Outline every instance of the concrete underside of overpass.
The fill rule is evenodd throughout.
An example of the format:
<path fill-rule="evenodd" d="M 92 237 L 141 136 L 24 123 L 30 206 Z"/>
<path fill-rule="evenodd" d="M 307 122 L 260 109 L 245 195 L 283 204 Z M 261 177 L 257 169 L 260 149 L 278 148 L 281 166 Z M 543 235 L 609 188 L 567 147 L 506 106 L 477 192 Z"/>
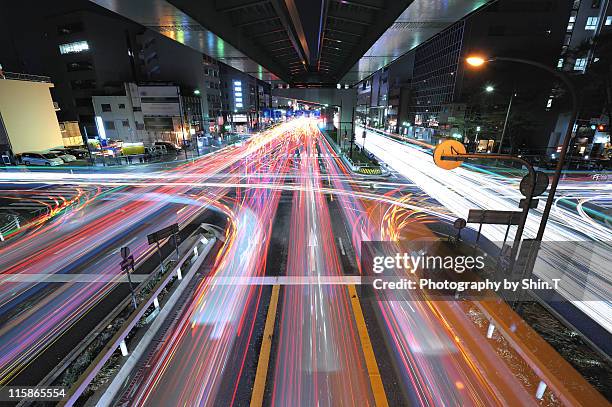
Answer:
<path fill-rule="evenodd" d="M 205 1 L 177 0 L 133 0 L 120 2 L 112 0 L 90 0 L 99 5 L 259 79 L 271 82 L 281 81 L 296 86 L 333 86 L 337 83 L 355 84 L 393 61 L 473 11 L 487 4 L 489 0 L 397 0 L 392 2 L 381 0 L 223 0 Z"/>

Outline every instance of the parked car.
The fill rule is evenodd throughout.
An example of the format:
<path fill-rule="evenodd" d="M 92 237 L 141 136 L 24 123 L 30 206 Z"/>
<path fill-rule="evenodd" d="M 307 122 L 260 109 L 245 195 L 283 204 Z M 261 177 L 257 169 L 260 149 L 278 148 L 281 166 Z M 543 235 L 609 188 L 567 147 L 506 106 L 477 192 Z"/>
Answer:
<path fill-rule="evenodd" d="M 170 142 L 158 141 L 156 143 L 155 141 L 155 146 L 164 146 L 166 150 L 166 152 L 172 152 L 177 153 L 179 152 L 181 148 L 178 146 Z"/>
<path fill-rule="evenodd" d="M 25 165 L 36 165 L 53 166 L 57 166 L 61 165 L 65 162 L 56 155 L 52 153 L 22 153 L 21 156 L 21 162 Z"/>
<path fill-rule="evenodd" d="M 160 155 L 162 154 L 159 151 L 152 147 L 145 147 L 144 151 L 144 155 L 145 161 L 147 161 Z"/>
<path fill-rule="evenodd" d="M 57 148 L 59 149 L 55 149 L 52 151 L 58 150 L 63 151 L 63 152 L 74 156 L 79 160 L 88 158 L 88 152 L 86 149 L 72 148 Z"/>
<path fill-rule="evenodd" d="M 58 149 L 51 149 L 53 150 L 49 150 L 49 153 L 55 154 L 60 158 L 66 163 L 76 161 L 77 158 L 75 156 L 68 153 L 62 150 Z"/>
<path fill-rule="evenodd" d="M 168 151 L 165 145 L 160 145 L 156 144 L 151 147 L 154 152 L 156 152 L 157 155 L 163 155 L 168 154 Z"/>

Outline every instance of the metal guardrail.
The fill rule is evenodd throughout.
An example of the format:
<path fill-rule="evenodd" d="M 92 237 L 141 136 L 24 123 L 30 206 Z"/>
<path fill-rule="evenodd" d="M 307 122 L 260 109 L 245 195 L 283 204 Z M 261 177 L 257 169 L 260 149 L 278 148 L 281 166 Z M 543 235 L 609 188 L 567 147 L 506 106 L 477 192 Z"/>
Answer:
<path fill-rule="evenodd" d="M 114 309 L 109 312 L 107 316 L 98 323 L 91 331 L 75 348 L 73 352 L 69 354 L 54 367 L 37 385 L 41 387 L 51 386 L 63 373 L 96 339 L 105 329 L 111 323 L 129 307 L 131 308 L 131 296 L 126 296 L 123 300 L 116 305 Z M 134 289 L 139 296 L 149 282 L 155 279 L 157 267 Z M 148 261 L 152 256 L 156 255 L 156 251 L 152 250 L 138 261 L 138 267 Z M 20 407 L 32 405 L 32 400 L 25 399 L 16 405 Z M 185 254 L 185 256 L 192 252 L 193 248 L 190 248 Z M 191 218 L 187 223 L 191 223 Z"/>
<path fill-rule="evenodd" d="M 127 337 L 134 328 L 138 322 L 142 319 L 148 308 L 152 306 L 164 288 L 173 280 L 175 276 L 178 276 L 182 266 L 189 260 L 190 262 L 197 258 L 205 258 L 208 253 L 214 244 L 216 240 L 212 237 L 206 244 L 202 253 L 198 253 L 197 248 L 200 241 L 198 240 L 195 246 L 195 250 L 189 250 L 176 266 L 159 281 L 147 298 L 140 303 L 135 311 L 130 315 L 121 328 L 104 347 L 102 351 L 90 365 L 85 372 L 83 372 L 77 381 L 70 389 L 68 393 L 68 398 L 61 401 L 59 405 L 66 406 L 73 406 L 116 350 L 121 347 Z"/>
<path fill-rule="evenodd" d="M 51 78 L 47 76 L 33 75 L 20 73 L 10 72 L 4 72 L 0 79 L 15 80 L 26 81 L 37 82 L 52 83 Z"/>
<path fill-rule="evenodd" d="M 13 231 L 19 230 L 20 226 L 17 220 L 17 215 L 8 214 L 6 213 L 1 214 L 4 215 L 8 218 L 9 216 L 13 217 L 13 221 L 0 225 L 0 242 L 4 242 L 8 237 L 6 236 Z"/>

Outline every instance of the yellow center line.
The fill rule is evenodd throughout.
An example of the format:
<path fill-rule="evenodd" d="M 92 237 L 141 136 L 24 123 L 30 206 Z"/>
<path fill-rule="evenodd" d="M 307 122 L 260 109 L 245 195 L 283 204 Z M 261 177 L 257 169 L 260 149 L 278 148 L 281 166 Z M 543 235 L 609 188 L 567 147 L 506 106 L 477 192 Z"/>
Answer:
<path fill-rule="evenodd" d="M 263 404 L 264 395 L 270 355 L 276 317 L 280 285 L 273 285 L 272 292 L 264 329 L 263 337 L 257 367 L 256 373 L 250 405 L 252 407 L 261 407 Z"/>
<path fill-rule="evenodd" d="M 362 310 L 356 290 L 354 285 L 349 285 L 348 288 L 352 306 L 359 334 L 368 373 L 371 384 L 376 406 L 381 407 L 388 407 L 388 403 L 387 399 L 374 353 L 365 322 Z"/>

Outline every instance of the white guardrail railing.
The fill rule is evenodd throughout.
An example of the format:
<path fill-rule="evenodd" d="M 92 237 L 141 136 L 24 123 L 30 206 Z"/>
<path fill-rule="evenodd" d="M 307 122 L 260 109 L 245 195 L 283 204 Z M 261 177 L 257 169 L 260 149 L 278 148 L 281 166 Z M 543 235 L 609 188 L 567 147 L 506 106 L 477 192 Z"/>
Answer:
<path fill-rule="evenodd" d="M 205 239 L 198 239 L 192 250 L 191 248 L 170 273 L 165 274 L 163 278 L 150 293 L 147 299 L 143 300 L 125 322 L 122 327 L 112 338 L 90 365 L 69 390 L 66 399 L 62 400 L 59 405 L 64 406 L 73 406 L 76 402 L 113 354 L 118 349 L 127 350 L 125 339 L 143 317 L 148 308 L 152 305 L 158 305 L 158 296 L 167 285 L 176 277 L 180 280 L 183 278 L 181 269 L 188 260 L 190 261 L 190 267 L 188 272 L 192 273 L 195 269 L 199 268 L 214 244 L 216 240 L 215 238 Z M 204 247 L 199 250 L 202 242 Z"/>

